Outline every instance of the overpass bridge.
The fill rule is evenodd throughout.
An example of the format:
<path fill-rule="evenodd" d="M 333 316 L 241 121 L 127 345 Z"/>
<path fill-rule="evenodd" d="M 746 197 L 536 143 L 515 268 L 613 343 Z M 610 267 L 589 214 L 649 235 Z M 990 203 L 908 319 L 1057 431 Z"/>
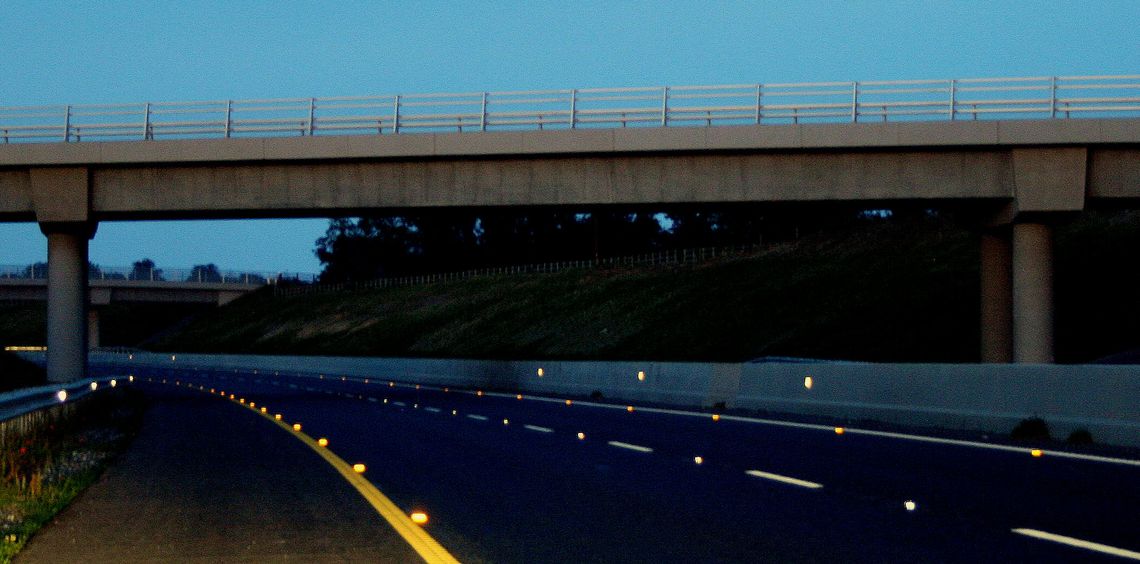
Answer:
<path fill-rule="evenodd" d="M 907 202 L 970 209 L 984 230 L 981 243 L 982 361 L 1047 363 L 1053 360 L 1052 225 L 1090 206 L 1135 206 L 1140 200 L 1140 75 L 1105 77 L 986 79 L 577 90 L 260 101 L 238 101 L 0 109 L 0 221 L 38 221 L 49 242 L 48 377 L 61 382 L 83 375 L 86 249 L 99 221 L 185 218 L 322 217 L 421 207 L 522 206 L 768 202 L 862 202 L 876 206 Z"/>
<path fill-rule="evenodd" d="M 166 303 L 223 305 L 245 294 L 267 285 L 273 285 L 284 279 L 314 281 L 315 275 L 242 272 L 208 272 L 202 268 L 192 269 L 175 268 L 140 270 L 130 267 L 100 267 L 98 272 L 89 273 L 87 294 L 88 300 L 87 324 L 88 348 L 93 349 L 100 347 L 100 307 L 115 303 Z M 46 301 L 48 297 L 48 284 L 47 269 L 34 265 L 25 267 L 0 266 L 0 301 Z"/>

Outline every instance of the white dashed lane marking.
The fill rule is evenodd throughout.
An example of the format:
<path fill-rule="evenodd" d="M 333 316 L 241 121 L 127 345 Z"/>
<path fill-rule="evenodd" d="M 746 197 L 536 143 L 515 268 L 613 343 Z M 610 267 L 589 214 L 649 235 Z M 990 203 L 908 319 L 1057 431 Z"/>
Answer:
<path fill-rule="evenodd" d="M 1065 536 L 1032 529 L 1016 528 L 1012 532 L 1038 539 L 1063 544 L 1069 546 L 1135 560 L 1140 560 L 1140 552 L 1133 551 L 1102 544 Z"/>
<path fill-rule="evenodd" d="M 648 453 L 652 453 L 653 449 L 648 447 L 617 441 L 609 441 L 608 444 L 615 447 L 639 452 Z"/>
<path fill-rule="evenodd" d="M 813 489 L 818 489 L 824 486 L 818 483 L 808 481 L 786 476 L 755 470 L 748 470 L 746 474 L 756 477 L 802 487 Z"/>

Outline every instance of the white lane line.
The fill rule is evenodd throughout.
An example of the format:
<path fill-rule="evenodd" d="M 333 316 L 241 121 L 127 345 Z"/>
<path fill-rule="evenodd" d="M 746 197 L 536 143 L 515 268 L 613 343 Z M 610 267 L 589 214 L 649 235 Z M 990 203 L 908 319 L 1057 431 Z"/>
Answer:
<path fill-rule="evenodd" d="M 428 412 L 434 413 L 438 413 L 442 411 L 438 408 L 430 407 L 425 407 L 424 410 Z"/>
<path fill-rule="evenodd" d="M 1140 560 L 1140 552 L 1133 551 L 1102 544 L 1032 529 L 1016 528 L 1011 532 L 1039 539 L 1058 543 L 1120 557 L 1136 560 Z"/>
<path fill-rule="evenodd" d="M 799 479 L 761 471 L 757 470 L 749 470 L 745 474 L 756 477 L 793 485 L 813 489 L 823 488 L 822 484 Z"/>
<path fill-rule="evenodd" d="M 371 402 L 376 403 L 379 401 L 377 398 L 373 397 L 369 397 L 368 396 L 367 401 Z"/>
<path fill-rule="evenodd" d="M 482 421 L 487 421 L 489 418 L 485 416 L 481 415 L 472 414 L 468 414 L 467 417 L 471 419 Z"/>
<path fill-rule="evenodd" d="M 405 407 L 406 405 L 406 403 L 398 401 L 393 401 L 392 404 L 401 407 Z"/>
<path fill-rule="evenodd" d="M 609 441 L 608 444 L 615 447 L 639 452 L 648 453 L 652 453 L 653 449 L 648 447 L 617 441 Z"/>
<path fill-rule="evenodd" d="M 528 430 L 545 433 L 552 433 L 555 431 L 550 428 L 532 425 L 524 425 L 524 428 Z"/>

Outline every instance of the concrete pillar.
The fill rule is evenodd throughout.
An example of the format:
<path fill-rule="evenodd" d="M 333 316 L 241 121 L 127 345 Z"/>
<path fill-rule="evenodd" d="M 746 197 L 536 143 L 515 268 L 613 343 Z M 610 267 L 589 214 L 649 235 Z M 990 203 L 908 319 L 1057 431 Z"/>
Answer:
<path fill-rule="evenodd" d="M 67 382 L 83 378 L 86 374 L 88 321 L 87 316 L 88 298 L 87 294 L 88 240 L 93 233 L 90 224 L 40 224 L 48 239 L 47 330 L 47 376 L 49 382 Z"/>
<path fill-rule="evenodd" d="M 1042 223 L 1022 222 L 1013 224 L 1012 240 L 1013 326 L 1013 351 L 1014 363 L 1050 363 L 1054 362 L 1053 289 L 1053 244 L 1051 227 Z"/>
<path fill-rule="evenodd" d="M 93 350 L 100 347 L 100 329 L 99 312 L 97 308 L 91 307 L 88 311 L 87 318 L 88 350 Z"/>
<path fill-rule="evenodd" d="M 980 260 L 981 302 L 980 360 L 984 363 L 1008 363 L 1013 361 L 1012 342 L 1012 278 L 1010 233 L 1008 228 L 982 232 Z"/>

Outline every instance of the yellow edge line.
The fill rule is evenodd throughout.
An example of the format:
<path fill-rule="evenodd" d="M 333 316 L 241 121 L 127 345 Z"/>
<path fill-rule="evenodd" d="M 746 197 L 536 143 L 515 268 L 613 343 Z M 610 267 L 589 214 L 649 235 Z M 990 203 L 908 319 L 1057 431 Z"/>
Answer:
<path fill-rule="evenodd" d="M 293 435 L 316 452 L 332 466 L 354 487 L 411 547 L 428 563 L 456 563 L 460 562 L 421 527 L 413 522 L 402 510 L 360 474 L 356 473 L 348 463 L 326 448 L 319 445 L 305 433 L 293 430 L 291 424 L 276 420 L 273 415 L 252 410 Z"/>

